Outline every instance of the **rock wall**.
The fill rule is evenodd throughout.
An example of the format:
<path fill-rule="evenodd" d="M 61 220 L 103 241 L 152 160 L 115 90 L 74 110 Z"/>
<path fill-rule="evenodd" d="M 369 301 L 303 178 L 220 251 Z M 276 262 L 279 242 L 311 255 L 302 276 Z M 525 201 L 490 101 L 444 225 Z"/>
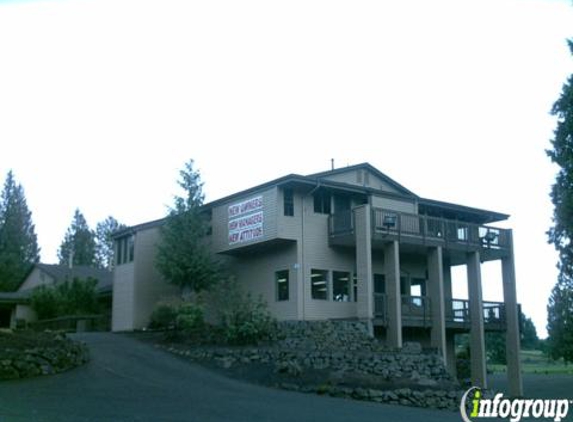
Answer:
<path fill-rule="evenodd" d="M 85 345 L 72 341 L 63 334 L 45 333 L 38 333 L 21 338 L 13 334 L 5 334 L 0 337 L 0 380 L 6 380 L 24 378 L 42 375 L 48 375 L 65 371 L 83 364 L 89 360 L 89 351 Z"/>
<path fill-rule="evenodd" d="M 239 367 L 249 371 L 248 365 L 270 368 L 269 383 L 285 389 L 380 402 L 425 407 L 457 409 L 462 394 L 457 383 L 448 373 L 441 357 L 434 353 L 425 353 L 418 343 L 406 343 L 402 350 L 391 350 L 375 339 L 369 336 L 366 324 L 353 321 L 325 321 L 315 322 L 280 322 L 273 342 L 257 347 L 182 347 L 175 345 L 166 348 L 171 352 L 196 361 L 214 362 L 220 367 L 231 371 Z"/>

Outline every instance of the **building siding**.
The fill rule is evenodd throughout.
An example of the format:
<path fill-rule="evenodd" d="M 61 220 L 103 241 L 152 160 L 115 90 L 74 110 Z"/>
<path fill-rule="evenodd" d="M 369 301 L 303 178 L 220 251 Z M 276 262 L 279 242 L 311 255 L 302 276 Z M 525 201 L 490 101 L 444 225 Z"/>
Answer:
<path fill-rule="evenodd" d="M 137 261 L 137 256 L 133 262 L 119 265 L 114 268 L 113 294 L 112 303 L 112 331 L 125 331 L 134 329 L 134 318 L 135 308 L 140 305 L 135 302 L 134 292 L 135 288 L 135 264 Z"/>
<path fill-rule="evenodd" d="M 269 189 L 264 190 L 239 197 L 224 203 L 213 208 L 211 224 L 212 226 L 212 246 L 215 253 L 221 253 L 230 252 L 251 245 L 276 239 L 278 234 L 277 227 L 278 188 L 274 187 Z M 232 245 L 229 244 L 229 221 L 228 210 L 229 206 L 258 196 L 262 196 L 264 221 L 263 222 L 263 235 L 259 238 L 249 241 Z"/>
<path fill-rule="evenodd" d="M 255 298 L 260 296 L 267 304 L 269 310 L 273 316 L 280 320 L 292 320 L 297 319 L 297 307 L 298 297 L 297 286 L 298 282 L 297 267 L 297 243 L 293 241 L 273 246 L 256 252 L 243 255 L 229 263 L 229 270 L 234 275 L 241 286 L 247 291 L 251 292 Z M 289 270 L 289 301 L 277 301 L 277 295 L 275 283 L 275 271 Z"/>
<path fill-rule="evenodd" d="M 54 283 L 54 279 L 39 268 L 34 268 L 22 284 L 18 290 L 21 291 L 29 290 L 33 289 L 38 286 L 43 285 L 48 285 Z"/>
<path fill-rule="evenodd" d="M 161 275 L 156 268 L 155 263 L 156 249 L 160 234 L 160 229 L 157 227 L 137 233 L 135 237 L 135 247 L 136 265 L 134 269 L 134 276 L 135 280 L 134 289 L 134 299 L 137 305 L 133 317 L 133 324 L 134 328 L 143 328 L 148 326 L 151 315 L 156 304 L 161 300 L 169 297 L 178 296 L 180 292 L 179 288 L 167 282 Z"/>
<path fill-rule="evenodd" d="M 321 179 L 358 186 L 371 188 L 381 190 L 387 192 L 398 194 L 400 193 L 397 189 L 371 172 L 365 169 L 353 169 L 348 171 L 332 175 L 323 176 Z"/>
<path fill-rule="evenodd" d="M 328 243 L 328 215 L 314 213 L 314 205 L 312 196 L 305 196 L 304 201 L 304 230 L 302 242 L 304 259 L 303 268 L 303 283 L 304 299 L 302 315 L 304 319 L 312 320 L 336 318 L 355 318 L 357 314 L 357 307 L 355 302 L 333 302 L 332 297 L 332 291 L 329 287 L 327 300 L 311 299 L 311 269 L 329 270 L 330 284 L 331 286 L 332 270 L 355 273 L 355 255 L 354 248 L 335 249 L 330 247 Z"/>
<path fill-rule="evenodd" d="M 402 200 L 390 198 L 379 196 L 372 196 L 371 203 L 374 208 L 380 208 L 400 212 L 413 214 L 417 214 L 417 203 L 413 200 Z"/>

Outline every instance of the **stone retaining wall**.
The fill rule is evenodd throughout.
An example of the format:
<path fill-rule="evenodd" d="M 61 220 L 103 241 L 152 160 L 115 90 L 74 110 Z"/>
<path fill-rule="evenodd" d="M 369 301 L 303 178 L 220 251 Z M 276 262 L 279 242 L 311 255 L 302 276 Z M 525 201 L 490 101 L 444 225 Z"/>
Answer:
<path fill-rule="evenodd" d="M 72 341 L 63 334 L 37 333 L 39 340 L 37 345 L 33 345 L 31 338 L 27 338 L 23 345 L 18 345 L 16 339 L 9 340 L 5 336 L 4 341 L 8 345 L 0 347 L 0 380 L 18 379 L 42 375 L 48 375 L 66 371 L 89 361 L 89 352 L 86 345 Z"/>
<path fill-rule="evenodd" d="M 441 357 L 437 354 L 424 352 L 418 343 L 406 343 L 402 350 L 391 350 L 375 339 L 369 336 L 366 324 L 355 321 L 279 322 L 277 332 L 272 342 L 258 347 L 213 347 L 197 346 L 191 347 L 167 346 L 168 351 L 195 361 L 213 362 L 222 368 L 229 370 L 248 365 L 268 367 L 275 386 L 285 389 L 387 403 L 457 410 L 462 393 L 457 383 L 448 373 Z"/>

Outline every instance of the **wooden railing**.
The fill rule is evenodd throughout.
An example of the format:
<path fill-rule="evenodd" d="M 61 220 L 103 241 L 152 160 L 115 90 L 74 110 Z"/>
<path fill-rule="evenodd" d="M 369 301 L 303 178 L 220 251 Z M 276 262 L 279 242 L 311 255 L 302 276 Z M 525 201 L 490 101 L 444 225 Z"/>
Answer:
<path fill-rule="evenodd" d="M 463 245 L 493 249 L 505 249 L 510 247 L 508 230 L 495 227 L 452 220 L 377 208 L 372 209 L 372 233 L 388 236 L 392 236 L 401 240 L 407 241 L 408 239 L 423 242 L 429 241 L 438 243 Z M 354 215 L 352 210 L 333 214 L 329 218 L 329 235 L 333 237 L 354 232 Z"/>
<path fill-rule="evenodd" d="M 430 240 L 448 243 L 464 244 L 484 247 L 492 249 L 500 249 L 509 247 L 509 240 L 508 231 L 500 228 L 446 219 L 374 208 L 373 211 L 372 228 L 375 233 L 394 235 L 400 238 L 405 237 L 413 237 L 423 240 Z"/>
<path fill-rule="evenodd" d="M 427 326 L 431 326 L 432 322 L 430 297 L 424 296 L 416 296 L 402 295 L 402 301 L 401 305 L 403 321 L 415 322 Z M 446 323 L 469 328 L 471 321 L 469 307 L 469 300 L 455 299 L 445 299 L 445 315 Z M 493 302 L 483 301 L 483 312 L 484 324 L 491 328 L 501 328 L 505 327 L 505 305 L 501 302 Z M 376 318 L 387 322 L 388 313 L 387 294 L 374 293 L 374 313 Z"/>

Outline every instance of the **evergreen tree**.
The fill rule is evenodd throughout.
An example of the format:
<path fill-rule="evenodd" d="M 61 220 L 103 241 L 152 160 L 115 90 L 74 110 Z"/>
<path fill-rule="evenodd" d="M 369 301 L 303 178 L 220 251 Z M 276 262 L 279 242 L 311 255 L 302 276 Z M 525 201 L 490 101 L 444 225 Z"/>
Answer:
<path fill-rule="evenodd" d="M 27 205 L 23 187 L 16 182 L 12 170 L 7 175 L 2 193 L 0 197 L 0 291 L 11 291 L 16 289 L 34 264 L 39 261 L 39 249 L 31 213 Z"/>
<path fill-rule="evenodd" d="M 537 333 L 536 328 L 532 320 L 525 316 L 522 312 L 521 325 L 521 349 L 532 350 L 539 348 L 539 339 Z"/>
<path fill-rule="evenodd" d="M 191 159 L 180 173 L 179 185 L 186 193 L 186 197 L 176 197 L 174 203 L 161 229 L 161 238 L 157 248 L 156 265 L 161 274 L 169 281 L 185 290 L 198 291 L 205 289 L 216 279 L 218 271 L 217 266 L 204 242 L 204 238 L 208 231 L 208 222 L 202 210 L 204 196 L 200 173 L 193 168 L 193 163 Z"/>
<path fill-rule="evenodd" d="M 108 216 L 105 220 L 98 223 L 96 227 L 95 237 L 96 243 L 96 259 L 98 266 L 111 270 L 113 268 L 114 246 L 114 242 L 112 237 L 113 233 L 125 227 L 124 225 L 119 223 L 114 217 Z"/>
<path fill-rule="evenodd" d="M 76 208 L 72 222 L 66 233 L 63 241 L 59 249 L 58 254 L 60 264 L 65 265 L 69 265 L 70 261 L 70 256 L 73 256 L 72 262 L 74 266 L 76 265 L 97 266 L 96 253 L 95 233 L 89 227 L 83 215 L 78 208 Z"/>
<path fill-rule="evenodd" d="M 554 359 L 562 358 L 567 362 L 573 362 L 573 286 L 570 281 L 560 280 L 554 287 L 552 291 L 547 309 L 548 311 L 548 322 L 547 326 L 549 355 Z"/>
<path fill-rule="evenodd" d="M 557 116 L 557 125 L 552 142 L 552 149 L 547 152 L 552 161 L 560 167 L 551 191 L 551 198 L 554 205 L 553 224 L 548 233 L 550 242 L 554 245 L 559 255 L 558 267 L 559 271 L 558 281 L 553 290 L 548 305 L 548 326 L 550 354 L 555 358 L 563 357 L 569 360 L 573 359 L 573 325 L 570 314 L 573 309 L 573 156 L 573 75 L 571 75 L 563 87 L 561 95 L 552 108 L 552 115 Z M 568 45 L 573 55 L 573 40 L 568 40 Z"/>

